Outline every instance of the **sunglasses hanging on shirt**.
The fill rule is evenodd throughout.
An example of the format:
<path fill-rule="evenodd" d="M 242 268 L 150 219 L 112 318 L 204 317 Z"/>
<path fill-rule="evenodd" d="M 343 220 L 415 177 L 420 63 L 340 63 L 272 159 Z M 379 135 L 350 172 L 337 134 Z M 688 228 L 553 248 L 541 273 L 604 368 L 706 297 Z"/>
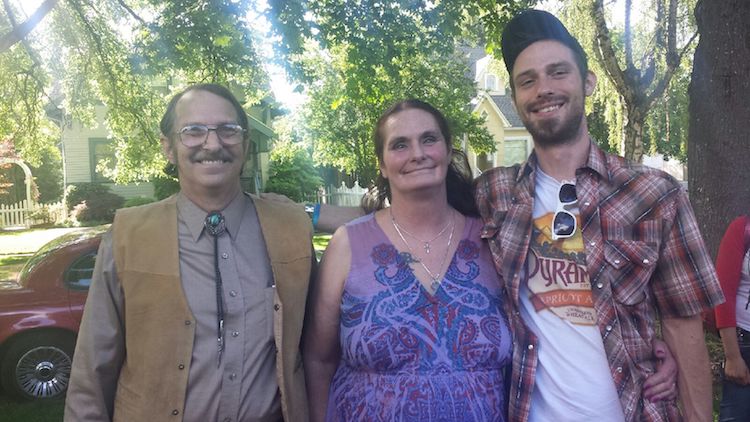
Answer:
<path fill-rule="evenodd" d="M 556 240 L 569 238 L 573 236 L 577 228 L 576 216 L 565 208 L 577 204 L 577 196 L 575 184 L 567 182 L 561 184 L 558 194 L 558 201 L 557 208 L 553 216 L 552 231 L 552 240 Z"/>

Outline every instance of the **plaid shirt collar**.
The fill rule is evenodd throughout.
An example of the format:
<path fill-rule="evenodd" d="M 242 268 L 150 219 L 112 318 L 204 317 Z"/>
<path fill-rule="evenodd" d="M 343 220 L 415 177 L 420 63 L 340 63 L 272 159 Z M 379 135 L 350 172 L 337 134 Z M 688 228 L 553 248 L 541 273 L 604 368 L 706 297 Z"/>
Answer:
<path fill-rule="evenodd" d="M 608 170 L 606 153 L 596 144 L 592 138 L 589 138 L 590 147 L 587 161 L 585 166 L 580 169 L 588 169 L 599 175 L 602 178 L 610 182 L 614 181 L 612 176 Z M 534 149 L 526 161 L 521 164 L 521 168 L 516 177 L 516 183 L 520 182 L 526 177 L 531 175 L 537 167 L 538 161 L 536 154 L 536 150 Z"/>

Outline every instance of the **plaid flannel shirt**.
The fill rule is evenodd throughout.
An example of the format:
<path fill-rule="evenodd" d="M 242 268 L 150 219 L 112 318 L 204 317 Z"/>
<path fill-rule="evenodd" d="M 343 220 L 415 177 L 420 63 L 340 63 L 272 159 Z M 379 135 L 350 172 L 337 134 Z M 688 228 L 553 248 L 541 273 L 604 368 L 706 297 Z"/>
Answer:
<path fill-rule="evenodd" d="M 627 421 L 679 421 L 679 414 L 674 402 L 650 403 L 642 399 L 642 386 L 647 376 L 655 372 L 652 348 L 657 318 L 693 316 L 721 302 L 723 298 L 711 260 L 706 250 L 686 194 L 677 181 L 665 173 L 603 152 L 592 141 L 587 165 L 576 171 L 576 186 L 587 262 L 597 320 L 611 372 Z M 527 162 L 512 167 L 496 168 L 484 173 L 476 182 L 476 199 L 484 224 L 482 235 L 488 241 L 508 299 L 504 300 L 514 335 L 512 384 L 510 388 L 509 421 L 527 421 L 537 362 L 537 339 L 522 320 L 519 311 L 519 289 L 522 282 L 531 233 L 536 161 L 533 152 Z"/>

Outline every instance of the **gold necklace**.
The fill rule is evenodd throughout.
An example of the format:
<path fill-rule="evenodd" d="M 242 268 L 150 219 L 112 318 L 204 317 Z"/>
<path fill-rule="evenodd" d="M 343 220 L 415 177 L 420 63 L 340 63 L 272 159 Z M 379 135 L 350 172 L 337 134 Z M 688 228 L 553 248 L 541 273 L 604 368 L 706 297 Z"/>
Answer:
<path fill-rule="evenodd" d="M 444 266 L 451 246 L 455 228 L 455 214 L 451 214 L 451 220 L 443 231 L 445 231 L 450 225 L 451 229 L 445 252 L 442 259 L 437 273 L 433 274 L 424 263 L 422 260 L 416 259 L 416 255 L 403 235 L 400 227 L 397 223 L 389 207 L 389 212 L 393 226 L 400 238 L 407 247 L 410 253 L 414 258 L 414 262 L 419 263 L 431 280 L 430 286 L 433 292 L 437 290 L 441 282 L 440 277 L 441 273 L 439 272 Z"/>
<path fill-rule="evenodd" d="M 390 211 L 391 219 L 392 223 L 403 240 L 402 232 L 411 237 L 417 240 L 423 244 L 423 248 L 426 254 L 430 254 L 431 248 L 430 243 L 434 241 L 443 235 L 449 227 L 453 221 L 453 219 L 447 223 L 445 227 L 435 236 L 431 239 L 426 241 L 422 239 L 411 233 L 397 223 L 391 212 Z"/>

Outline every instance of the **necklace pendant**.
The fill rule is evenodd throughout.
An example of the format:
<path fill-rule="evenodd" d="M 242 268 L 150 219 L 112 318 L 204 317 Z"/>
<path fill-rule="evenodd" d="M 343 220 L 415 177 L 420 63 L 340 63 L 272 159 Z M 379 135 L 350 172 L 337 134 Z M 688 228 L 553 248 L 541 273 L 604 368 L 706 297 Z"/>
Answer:
<path fill-rule="evenodd" d="M 424 250 L 426 254 L 429 254 L 430 252 L 430 243 L 428 242 L 424 242 L 423 247 Z"/>
<path fill-rule="evenodd" d="M 438 289 L 440 285 L 441 284 L 439 280 L 435 278 L 432 278 L 432 282 L 431 285 L 433 292 L 438 290 Z"/>

